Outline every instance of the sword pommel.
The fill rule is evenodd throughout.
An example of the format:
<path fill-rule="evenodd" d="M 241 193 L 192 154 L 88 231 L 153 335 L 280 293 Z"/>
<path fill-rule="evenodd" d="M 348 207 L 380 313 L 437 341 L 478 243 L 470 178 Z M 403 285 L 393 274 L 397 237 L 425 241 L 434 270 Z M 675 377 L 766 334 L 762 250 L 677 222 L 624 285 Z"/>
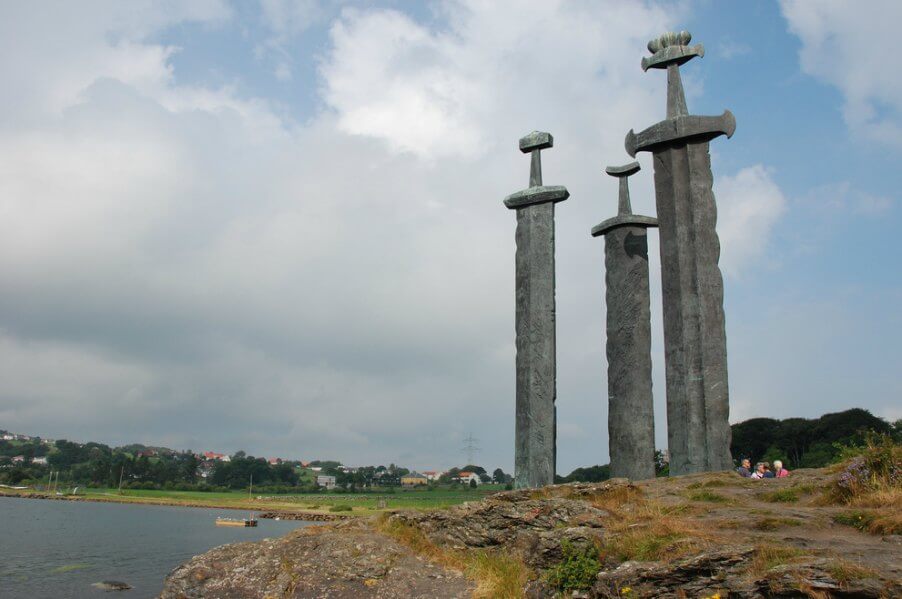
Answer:
<path fill-rule="evenodd" d="M 695 57 L 704 57 L 704 48 L 702 44 L 692 46 L 688 45 L 691 40 L 691 34 L 687 31 L 678 32 L 668 32 L 648 42 L 648 48 L 652 56 L 642 58 L 641 63 L 642 68 L 645 72 L 650 68 L 663 69 L 672 64 L 681 65 Z"/>
<path fill-rule="evenodd" d="M 550 133 L 537 131 L 533 131 L 519 140 L 519 149 L 524 153 L 528 153 L 532 151 L 545 149 L 553 147 L 553 137 Z"/>
<path fill-rule="evenodd" d="M 609 175 L 615 177 L 629 177 L 637 172 L 642 168 L 638 162 L 633 162 L 626 165 L 620 166 L 610 166 L 605 169 L 605 172 Z"/>

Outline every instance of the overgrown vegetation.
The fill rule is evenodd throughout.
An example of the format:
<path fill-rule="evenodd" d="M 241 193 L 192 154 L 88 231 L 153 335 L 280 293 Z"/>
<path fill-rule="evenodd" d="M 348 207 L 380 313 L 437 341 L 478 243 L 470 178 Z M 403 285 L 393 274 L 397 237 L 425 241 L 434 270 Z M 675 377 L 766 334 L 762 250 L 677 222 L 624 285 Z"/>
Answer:
<path fill-rule="evenodd" d="M 475 599 L 520 599 L 530 574 L 529 570 L 523 562 L 515 556 L 499 551 L 468 551 L 443 549 L 431 542 L 421 530 L 412 525 L 391 519 L 388 515 L 384 515 L 375 523 L 379 530 L 407 547 L 420 556 L 437 564 L 463 572 L 476 584 Z"/>
<path fill-rule="evenodd" d="M 831 489 L 830 498 L 834 502 L 849 505 L 877 507 L 902 507 L 902 445 L 889 434 L 867 433 L 863 445 L 842 447 L 842 457 L 846 459 Z"/>
<path fill-rule="evenodd" d="M 588 589 L 593 583 L 601 567 L 598 548 L 593 545 L 585 546 L 577 546 L 564 539 L 562 543 L 562 561 L 554 567 L 548 570 L 546 574 L 546 579 L 551 586 L 562 592 Z"/>

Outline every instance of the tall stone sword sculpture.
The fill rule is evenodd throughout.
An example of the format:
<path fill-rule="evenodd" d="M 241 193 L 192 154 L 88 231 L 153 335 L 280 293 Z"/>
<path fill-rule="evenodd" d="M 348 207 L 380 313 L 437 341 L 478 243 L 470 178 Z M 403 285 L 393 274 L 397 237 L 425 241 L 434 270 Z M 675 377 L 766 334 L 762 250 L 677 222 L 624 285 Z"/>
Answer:
<path fill-rule="evenodd" d="M 556 459 L 556 408 L 555 270 L 554 253 L 554 204 L 567 199 L 570 194 L 564 186 L 543 186 L 540 151 L 553 146 L 553 137 L 548 133 L 535 131 L 518 140 L 520 151 L 531 154 L 531 168 L 528 188 L 508 196 L 504 201 L 506 208 L 517 210 L 516 249 L 516 418 L 515 445 L 515 484 L 518 488 L 543 486 L 554 483 Z"/>
<path fill-rule="evenodd" d="M 731 137 L 735 129 L 735 117 L 727 110 L 720 116 L 696 116 L 688 114 L 679 67 L 694 57 L 704 55 L 703 45 L 688 46 L 692 35 L 684 31 L 679 33 L 667 33 L 649 42 L 648 48 L 652 55 L 642 59 L 642 69 L 667 69 L 667 118 L 639 133 L 629 132 L 625 143 L 627 152 L 634 157 L 639 150 L 653 152 L 657 215 L 659 220 L 667 394 L 668 439 L 670 454 L 670 472 L 675 475 L 731 468 L 728 386 L 722 276 L 718 266 L 720 246 L 716 230 L 716 209 L 708 142 L 721 135 Z"/>
<path fill-rule="evenodd" d="M 618 215 L 592 227 L 592 237 L 605 236 L 608 386 L 608 422 L 611 476 L 640 480 L 655 478 L 654 415 L 652 389 L 651 340 L 647 227 L 657 227 L 657 219 L 632 213 L 627 177 L 641 170 L 638 161 L 623 166 L 606 168 L 607 174 L 619 178 L 619 198 Z"/>

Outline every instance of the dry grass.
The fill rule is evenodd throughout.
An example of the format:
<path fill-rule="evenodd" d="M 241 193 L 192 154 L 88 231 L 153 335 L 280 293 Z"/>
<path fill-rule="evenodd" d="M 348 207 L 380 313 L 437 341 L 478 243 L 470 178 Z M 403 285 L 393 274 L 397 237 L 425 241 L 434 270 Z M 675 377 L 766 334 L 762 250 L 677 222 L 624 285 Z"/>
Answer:
<path fill-rule="evenodd" d="M 761 544 L 756 546 L 752 558 L 749 562 L 747 568 L 747 572 L 755 576 L 765 573 L 775 567 L 789 563 L 802 557 L 806 554 L 800 550 L 786 545 Z"/>
<path fill-rule="evenodd" d="M 882 508 L 894 508 L 898 510 L 902 510 L 902 488 L 897 487 L 875 490 L 874 491 L 856 496 L 850 500 L 847 504 L 851 506 L 859 507 Z"/>
<path fill-rule="evenodd" d="M 830 575 L 841 585 L 845 585 L 852 581 L 867 578 L 878 577 L 878 573 L 872 569 L 840 559 L 834 559 L 828 568 Z"/>
<path fill-rule="evenodd" d="M 511 555 L 496 552 L 478 551 L 469 557 L 466 572 L 469 577 L 476 582 L 477 587 L 473 597 L 489 599 L 518 599 L 523 597 L 523 593 L 530 574 L 529 570 L 521 560 Z"/>
<path fill-rule="evenodd" d="M 630 486 L 617 486 L 599 492 L 586 498 L 585 499 L 594 507 L 607 511 L 616 516 L 622 517 L 628 512 L 632 511 L 635 507 L 647 505 L 647 503 L 642 492 L 638 487 Z"/>
<path fill-rule="evenodd" d="M 690 493 L 688 497 L 691 501 L 717 503 L 732 503 L 733 501 L 729 498 L 723 495 L 707 490 L 701 490 Z"/>
<path fill-rule="evenodd" d="M 520 599 L 531 573 L 525 564 L 517 556 L 495 551 L 457 551 L 444 549 L 436 545 L 418 528 L 412 525 L 392 520 L 387 515 L 377 520 L 376 525 L 377 529 L 409 548 L 415 553 L 441 566 L 463 572 L 477 585 L 473 596 L 477 599 Z"/>
<path fill-rule="evenodd" d="M 799 501 L 799 492 L 795 489 L 791 487 L 770 492 L 758 494 L 758 498 L 763 501 L 774 503 L 793 503 Z"/>
<path fill-rule="evenodd" d="M 876 510 L 858 510 L 839 513 L 833 516 L 833 522 L 853 527 L 863 532 L 879 535 L 902 534 L 902 512 L 896 509 L 881 509 Z"/>
<path fill-rule="evenodd" d="M 713 488 L 729 486 L 727 482 L 723 480 L 717 479 L 716 479 L 706 481 L 702 482 L 697 482 L 687 485 L 686 489 L 690 490 L 708 488 Z"/>
<path fill-rule="evenodd" d="M 799 520 L 790 518 L 772 517 L 766 517 L 757 520 L 751 527 L 760 531 L 774 531 L 789 527 L 799 526 L 803 523 Z"/>

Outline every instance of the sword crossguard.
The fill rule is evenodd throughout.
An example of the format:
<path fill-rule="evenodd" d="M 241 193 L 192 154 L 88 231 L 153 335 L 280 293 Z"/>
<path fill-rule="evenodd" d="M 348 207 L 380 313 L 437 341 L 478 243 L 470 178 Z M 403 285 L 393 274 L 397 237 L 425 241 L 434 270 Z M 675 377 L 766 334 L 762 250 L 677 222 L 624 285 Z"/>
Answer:
<path fill-rule="evenodd" d="M 678 142 L 689 139 L 709 140 L 724 134 L 730 139 L 735 131 L 736 125 L 735 117 L 729 110 L 725 110 L 721 116 L 704 116 L 686 115 L 670 118 L 660 122 L 638 133 L 630 130 L 625 139 L 625 149 L 630 156 L 635 157 L 638 151 L 652 151 L 659 145 Z"/>

